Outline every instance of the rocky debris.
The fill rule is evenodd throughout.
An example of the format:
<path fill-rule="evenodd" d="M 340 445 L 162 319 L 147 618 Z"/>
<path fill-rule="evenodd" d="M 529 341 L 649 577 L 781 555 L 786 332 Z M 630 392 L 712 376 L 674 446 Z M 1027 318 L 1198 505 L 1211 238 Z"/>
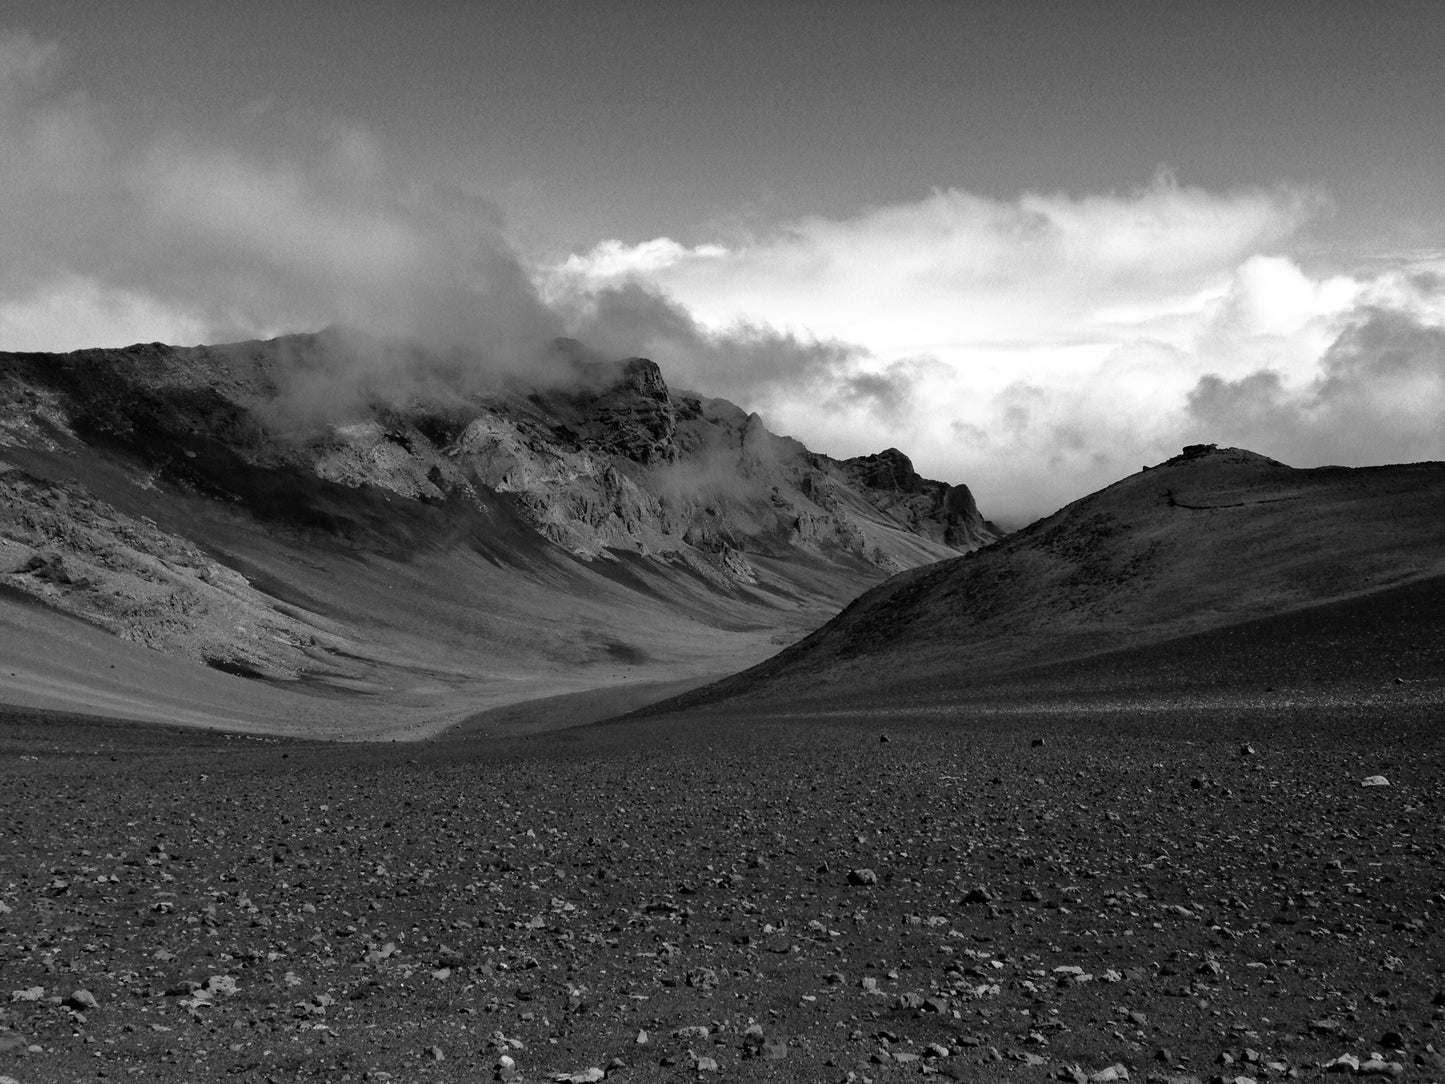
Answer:
<path fill-rule="evenodd" d="M 1 1071 L 28 1082 L 131 1077 L 166 1084 L 198 1079 L 504 1080 L 729 1080 L 958 1079 L 1192 1082 L 1364 1077 L 1434 1080 L 1445 1002 L 1436 972 L 1445 782 L 1434 714 L 1358 704 L 1337 714 L 1147 711 L 1064 719 L 1035 750 L 1036 717 L 1012 712 L 959 728 L 955 719 L 889 716 L 892 744 L 880 751 L 877 718 L 772 719 L 742 714 L 624 722 L 522 741 L 384 747 L 273 745 L 53 719 L 0 721 L 0 783 L 9 819 L 0 849 Z M 1361 802 L 1349 789 L 1363 755 L 1387 764 L 1401 800 Z M 1238 769 L 1239 740 L 1269 730 L 1260 771 Z M 1186 785 L 1195 776 L 1227 781 L 1230 799 Z M 848 882 L 861 869 L 877 876 L 866 888 Z M 975 887 L 990 899 L 959 907 Z"/>

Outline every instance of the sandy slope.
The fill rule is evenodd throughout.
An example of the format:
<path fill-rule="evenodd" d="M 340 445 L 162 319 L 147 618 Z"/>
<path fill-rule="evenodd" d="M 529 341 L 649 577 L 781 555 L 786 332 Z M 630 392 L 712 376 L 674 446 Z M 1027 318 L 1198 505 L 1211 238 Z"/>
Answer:
<path fill-rule="evenodd" d="M 717 678 L 729 667 L 761 659 L 775 650 L 771 631 L 731 632 L 694 625 L 661 629 L 672 634 L 668 653 L 570 665 L 563 658 L 529 663 L 519 652 L 489 660 L 470 659 L 466 642 L 436 643 L 426 637 L 421 618 L 401 627 L 368 659 L 353 659 L 368 676 L 333 682 L 282 682 L 236 676 L 119 639 L 105 631 L 29 601 L 0 596 L 0 701 L 10 705 L 253 733 L 358 741 L 427 739 L 477 716 L 472 732 L 514 729 L 520 707 L 539 700 L 548 707 L 527 709 L 532 730 L 555 726 L 557 698 L 570 703 L 562 722 L 587 722 Z M 510 716 L 496 717 L 498 708 L 514 706 Z"/>

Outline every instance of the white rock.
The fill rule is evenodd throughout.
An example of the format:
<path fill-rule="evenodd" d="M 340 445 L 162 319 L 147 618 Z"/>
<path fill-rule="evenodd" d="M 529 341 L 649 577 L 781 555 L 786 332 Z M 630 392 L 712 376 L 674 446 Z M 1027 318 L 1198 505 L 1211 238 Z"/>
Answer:
<path fill-rule="evenodd" d="M 1363 779 L 1361 783 L 1361 787 L 1386 787 L 1390 786 L 1388 779 L 1382 775 L 1375 775 Z"/>

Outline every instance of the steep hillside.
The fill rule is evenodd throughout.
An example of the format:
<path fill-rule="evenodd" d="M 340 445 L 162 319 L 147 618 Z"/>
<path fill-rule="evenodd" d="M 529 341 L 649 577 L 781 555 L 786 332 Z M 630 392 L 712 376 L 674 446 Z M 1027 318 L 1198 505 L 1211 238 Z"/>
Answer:
<path fill-rule="evenodd" d="M 1368 627 L 1407 654 L 1433 645 L 1436 650 L 1416 670 L 1445 683 L 1439 605 L 1412 606 L 1413 591 L 1435 600 L 1445 563 L 1445 464 L 1298 470 L 1246 450 L 1200 447 L 1089 496 L 982 551 L 901 574 L 860 597 L 835 619 L 772 660 L 689 698 L 695 704 L 733 697 L 827 701 L 920 702 L 997 691 L 1099 687 L 1094 675 L 1108 672 L 1115 686 L 1170 688 L 1190 684 L 1189 658 L 1231 659 L 1229 669 L 1204 672 L 1206 681 L 1226 681 L 1285 653 L 1295 666 L 1311 652 L 1338 665 L 1357 651 L 1368 661 L 1376 648 L 1362 632 Z M 1393 673 L 1400 662 L 1386 653 L 1372 673 Z M 1250 652 L 1233 651 L 1226 630 L 1237 630 Z M 1357 610 L 1338 609 L 1351 599 Z"/>
<path fill-rule="evenodd" d="M 771 432 L 733 404 L 672 391 L 655 364 L 640 358 L 612 362 L 560 341 L 527 380 L 482 371 L 463 357 L 439 357 L 334 330 L 267 341 L 184 349 L 152 344 L 66 355 L 0 354 L 0 615 L 9 624 L 8 657 L 29 651 L 30 665 L 0 672 L 0 700 L 48 707 L 124 702 L 127 712 L 145 716 L 146 688 L 112 687 L 138 670 L 110 657 L 119 647 L 53 625 L 33 604 L 80 620 L 134 645 L 158 649 L 183 668 L 145 685 L 205 688 L 182 700 L 224 722 L 260 694 L 255 685 L 307 693 L 307 715 L 335 716 L 337 732 L 386 731 L 386 712 L 403 708 L 408 725 L 439 726 L 473 710 L 606 686 L 671 686 L 726 672 L 763 657 L 887 575 L 991 542 L 994 534 L 964 487 L 918 479 L 906 457 L 892 450 L 869 460 L 836 461 Z M 96 651 L 95 666 L 61 679 L 44 659 L 82 651 L 63 639 L 78 634 Z M 245 716 L 246 725 L 265 727 L 278 710 L 268 701 Z"/>

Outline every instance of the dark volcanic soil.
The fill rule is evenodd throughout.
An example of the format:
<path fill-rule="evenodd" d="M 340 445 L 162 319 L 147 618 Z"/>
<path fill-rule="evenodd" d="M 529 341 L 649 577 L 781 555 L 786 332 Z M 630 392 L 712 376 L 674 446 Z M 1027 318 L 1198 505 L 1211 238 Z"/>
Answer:
<path fill-rule="evenodd" d="M 1445 1042 L 1445 791 L 1438 708 L 1406 701 L 1337 707 L 1029 714 L 795 721 L 717 714 L 633 720 L 484 745 L 474 739 L 414 746 L 334 747 L 14 713 L 0 721 L 0 976 L 0 1074 L 24 1083 L 99 1079 L 484 1081 L 495 1079 L 723 1080 L 1082 1079 L 1310 1079 L 1343 1053 L 1414 1080 L 1442 1080 Z"/>

